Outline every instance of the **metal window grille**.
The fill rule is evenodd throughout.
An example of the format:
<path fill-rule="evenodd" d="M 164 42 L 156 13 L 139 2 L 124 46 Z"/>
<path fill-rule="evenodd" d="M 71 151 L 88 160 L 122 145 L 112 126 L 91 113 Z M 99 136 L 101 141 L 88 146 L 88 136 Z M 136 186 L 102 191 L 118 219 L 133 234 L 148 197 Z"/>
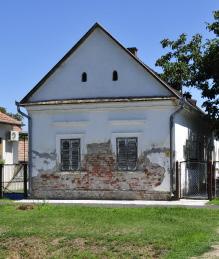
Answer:
<path fill-rule="evenodd" d="M 117 161 L 118 169 L 122 171 L 127 171 L 136 170 L 137 164 L 137 138 L 117 138 Z"/>
<path fill-rule="evenodd" d="M 61 142 L 61 170 L 63 171 L 78 170 L 80 166 L 80 139 L 62 139 Z"/>

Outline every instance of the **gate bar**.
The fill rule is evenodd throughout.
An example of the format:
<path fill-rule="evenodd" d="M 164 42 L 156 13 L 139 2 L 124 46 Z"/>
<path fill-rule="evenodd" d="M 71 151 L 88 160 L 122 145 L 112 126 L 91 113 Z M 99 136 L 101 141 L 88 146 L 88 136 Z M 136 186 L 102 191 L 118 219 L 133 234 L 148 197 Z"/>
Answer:
<path fill-rule="evenodd" d="M 27 188 L 28 190 L 27 185 L 27 179 L 28 181 L 27 177 L 28 179 L 27 172 L 27 163 L 25 163 L 23 164 L 24 176 L 23 175 L 24 179 L 23 177 L 24 183 L 24 198 L 27 198 L 28 197 L 28 193 Z"/>
<path fill-rule="evenodd" d="M 212 200 L 212 165 L 211 161 L 208 161 L 207 166 L 207 187 L 208 199 L 211 200 Z"/>
<path fill-rule="evenodd" d="M 176 199 L 179 200 L 180 198 L 180 184 L 179 169 L 179 163 L 180 162 L 176 161 Z"/>
<path fill-rule="evenodd" d="M 4 198 L 3 197 L 3 164 L 0 164 L 0 199 Z"/>

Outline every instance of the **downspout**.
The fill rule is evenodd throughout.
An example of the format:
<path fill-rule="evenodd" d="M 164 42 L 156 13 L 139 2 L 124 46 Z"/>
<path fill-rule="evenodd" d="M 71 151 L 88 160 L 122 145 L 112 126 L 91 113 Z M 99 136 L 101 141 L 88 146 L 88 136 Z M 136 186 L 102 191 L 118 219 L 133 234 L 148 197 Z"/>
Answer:
<path fill-rule="evenodd" d="M 18 113 L 22 115 L 24 117 L 28 119 L 28 163 L 29 179 L 29 195 L 31 192 L 32 188 L 31 184 L 32 174 L 32 154 L 31 156 L 32 152 L 32 122 L 31 117 L 27 114 L 21 111 L 20 107 L 20 103 L 16 101 L 15 104 L 16 104 Z"/>
<path fill-rule="evenodd" d="M 170 115 L 169 128 L 170 126 L 170 187 L 171 197 L 173 197 L 174 196 L 173 191 L 173 176 L 174 172 L 173 159 L 175 149 L 174 151 L 173 148 L 173 136 L 174 120 L 176 115 L 184 109 L 185 98 L 183 97 L 182 97 L 179 104 L 180 106 L 175 112 Z"/>

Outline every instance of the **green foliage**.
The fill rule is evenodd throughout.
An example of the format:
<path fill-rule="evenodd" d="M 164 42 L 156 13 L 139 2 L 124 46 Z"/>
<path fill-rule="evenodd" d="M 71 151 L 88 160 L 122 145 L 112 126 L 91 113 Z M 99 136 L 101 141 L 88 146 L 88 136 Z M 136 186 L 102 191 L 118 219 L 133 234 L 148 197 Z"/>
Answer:
<path fill-rule="evenodd" d="M 7 112 L 7 109 L 3 107 L 0 107 L 0 112 L 1 112 L 7 115 L 12 117 L 13 118 L 17 120 L 22 121 L 23 117 L 18 113 L 14 114 L 9 112 Z"/>
<path fill-rule="evenodd" d="M 0 158 L 0 165 L 4 165 L 5 164 L 5 160 L 4 160 Z"/>
<path fill-rule="evenodd" d="M 182 91 L 182 87 L 195 87 L 201 91 L 201 95 L 204 100 L 202 105 L 211 121 L 214 128 L 218 128 L 219 112 L 219 38 L 219 11 L 214 11 L 214 23 L 207 23 L 207 30 L 214 33 L 215 38 L 204 40 L 200 34 L 196 34 L 192 36 L 191 40 L 188 40 L 187 34 L 181 34 L 177 40 L 173 41 L 166 39 L 162 40 L 161 44 L 164 49 L 167 49 L 167 53 L 162 56 L 156 61 L 156 65 L 162 68 L 161 78 L 165 80 L 169 84 L 178 91 Z"/>

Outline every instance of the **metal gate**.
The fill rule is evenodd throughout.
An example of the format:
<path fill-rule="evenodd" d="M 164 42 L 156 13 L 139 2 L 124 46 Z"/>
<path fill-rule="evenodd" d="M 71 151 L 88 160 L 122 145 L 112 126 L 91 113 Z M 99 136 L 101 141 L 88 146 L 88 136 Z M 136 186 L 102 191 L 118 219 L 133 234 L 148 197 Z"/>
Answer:
<path fill-rule="evenodd" d="M 180 177 L 180 197 L 184 198 L 199 199 L 208 199 L 209 194 L 208 193 L 208 163 L 206 162 L 190 161 L 184 161 L 179 163 Z"/>
<path fill-rule="evenodd" d="M 215 178 L 213 179 L 215 179 L 214 184 L 215 188 L 214 186 L 215 190 L 215 196 L 218 197 L 219 197 L 219 161 L 214 161 L 213 164 L 213 171 Z"/>
<path fill-rule="evenodd" d="M 20 199 L 25 198 L 27 197 L 28 187 L 28 176 L 27 163 L 22 163 L 18 164 L 8 164 L 0 165 L 0 198 Z"/>

